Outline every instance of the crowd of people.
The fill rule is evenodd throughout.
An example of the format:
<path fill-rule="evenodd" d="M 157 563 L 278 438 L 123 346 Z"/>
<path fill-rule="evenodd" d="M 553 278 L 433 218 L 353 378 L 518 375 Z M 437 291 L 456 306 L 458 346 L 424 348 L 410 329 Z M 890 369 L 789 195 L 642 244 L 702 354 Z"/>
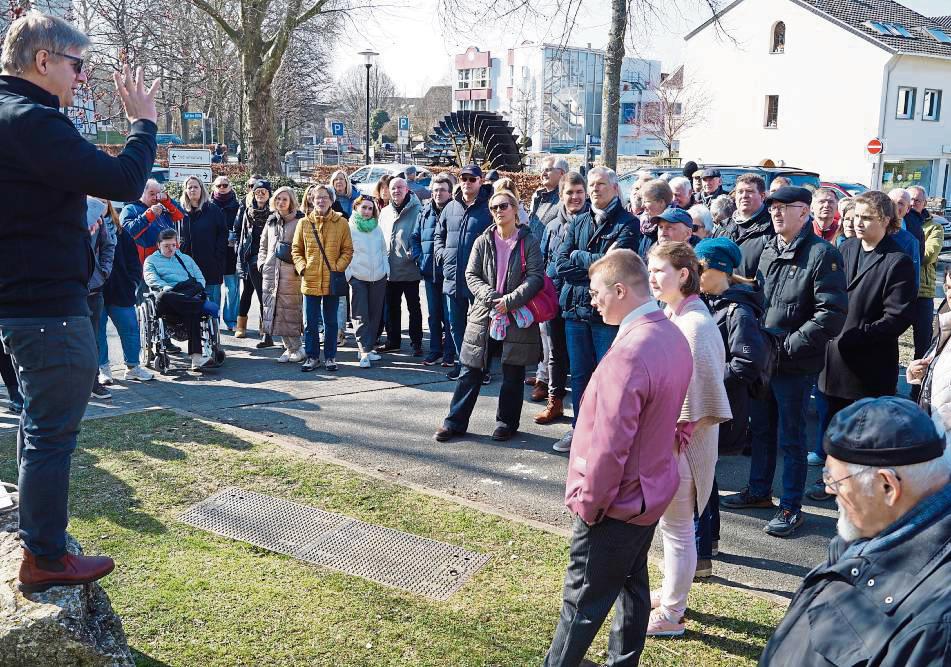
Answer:
<path fill-rule="evenodd" d="M 235 337 L 246 337 L 253 298 L 259 308 L 259 348 L 284 346 L 278 361 L 333 372 L 348 318 L 354 322 L 360 368 L 402 348 L 402 312 L 408 313 L 410 353 L 428 367 L 440 362 L 456 385 L 445 418 L 433 436 L 439 443 L 463 436 L 496 357 L 502 377 L 493 440 L 506 441 L 519 431 L 526 383 L 543 408 L 533 419 L 540 425 L 557 423 L 571 390 L 572 426 L 552 447 L 569 453 L 565 500 L 575 519 L 561 611 L 545 665 L 579 665 L 613 604 L 608 664 L 636 666 L 647 636 L 681 636 L 693 579 L 710 575 L 719 547 L 719 509 L 776 508 L 764 532 L 786 538 L 801 528 L 810 465 L 820 469 L 808 494 L 815 499 L 835 496 L 840 518 L 828 561 L 808 574 L 761 660 L 767 665 L 940 665 L 951 635 L 946 589 L 951 563 L 951 465 L 943 435 L 951 425 L 951 296 L 932 319 L 942 232 L 919 189 L 867 192 L 850 199 L 745 174 L 725 193 L 719 172 L 688 163 L 682 176 L 659 180 L 642 173 L 625 202 L 614 170 L 596 166 L 583 177 L 559 157 L 546 158 L 528 208 L 512 182 L 471 164 L 421 185 L 413 169 L 375 184 L 373 195 L 357 195 L 344 171 L 298 194 L 254 174 L 240 197 L 227 177 L 216 178 L 210 196 L 200 178 L 186 178 L 178 203 L 147 177 L 156 153 L 155 92 L 126 67 L 114 80 L 131 127 L 123 153 L 111 158 L 84 141 L 58 108 L 85 77 L 81 60 L 89 40 L 64 21 L 32 12 L 13 24 L 4 42 L 0 80 L 0 180 L 23 193 L 1 214 L 0 245 L 10 250 L 0 269 L 0 371 L 20 420 L 18 446 L 22 592 L 92 582 L 113 571 L 112 559 L 65 552 L 69 461 L 90 394 L 104 398 L 112 378 L 105 333 L 108 320 L 119 330 L 128 380 L 153 379 L 138 363 L 135 304 L 151 289 L 162 315 L 183 320 L 192 370 L 206 367 L 198 327 L 200 317 L 220 318 Z M 719 456 L 746 451 L 751 455 L 748 487 L 721 500 L 715 474 Z M 905 372 L 917 402 L 897 398 L 899 336 L 913 327 L 916 357 Z M 663 582 L 650 591 L 646 557 L 657 528 L 664 548 Z M 807 406 L 814 395 L 819 416 L 818 440 L 810 452 L 805 431 Z M 35 225 L 32 194 L 56 200 L 51 220 Z M 424 350 L 420 282 L 424 283 L 429 316 L 429 346 Z M 779 453 L 783 458 L 780 503 L 774 508 L 772 490 Z M 109 202 L 139 196 L 117 213 Z"/>

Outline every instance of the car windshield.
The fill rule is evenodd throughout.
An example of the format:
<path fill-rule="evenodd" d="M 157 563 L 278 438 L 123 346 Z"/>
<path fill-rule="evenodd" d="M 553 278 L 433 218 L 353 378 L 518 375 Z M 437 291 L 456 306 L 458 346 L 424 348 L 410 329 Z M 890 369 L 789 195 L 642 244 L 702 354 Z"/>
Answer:
<path fill-rule="evenodd" d="M 853 197 L 868 191 L 867 187 L 861 184 L 853 183 L 842 183 L 838 184 L 849 193 Z"/>
<path fill-rule="evenodd" d="M 782 174 L 791 181 L 792 185 L 809 189 L 809 190 L 814 191 L 820 187 L 820 183 L 819 179 L 816 175 L 808 174 Z"/>

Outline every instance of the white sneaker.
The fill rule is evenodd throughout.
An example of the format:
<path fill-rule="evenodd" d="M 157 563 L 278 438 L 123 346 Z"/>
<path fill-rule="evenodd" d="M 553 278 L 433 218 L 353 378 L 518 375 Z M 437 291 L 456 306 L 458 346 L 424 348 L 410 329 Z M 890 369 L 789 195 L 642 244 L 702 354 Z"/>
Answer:
<path fill-rule="evenodd" d="M 211 361 L 210 357 L 204 356 L 197 354 L 192 355 L 191 370 L 199 370 L 205 366 Z"/>
<path fill-rule="evenodd" d="M 378 361 L 382 359 L 381 355 L 378 354 L 374 352 L 369 352 L 368 355 L 370 361 Z"/>
<path fill-rule="evenodd" d="M 99 367 L 99 372 L 98 379 L 100 384 L 105 385 L 112 385 L 114 381 L 113 375 L 109 364 L 105 364 Z"/>
<path fill-rule="evenodd" d="M 285 349 L 284 353 L 276 360 L 280 363 L 287 363 L 290 361 L 290 357 L 291 353 Z"/>
<path fill-rule="evenodd" d="M 299 363 L 305 360 L 306 356 L 303 349 L 299 349 L 292 352 L 289 356 L 288 361 L 294 363 Z"/>
<path fill-rule="evenodd" d="M 371 368 L 371 360 L 369 355 L 363 355 L 360 360 L 359 364 L 360 368 Z"/>
<path fill-rule="evenodd" d="M 134 380 L 144 382 L 154 380 L 154 374 L 138 365 L 126 369 L 125 376 L 125 380 Z"/>
<path fill-rule="evenodd" d="M 562 438 L 552 445 L 553 452 L 565 453 L 570 451 L 573 434 L 573 429 L 567 432 Z"/>

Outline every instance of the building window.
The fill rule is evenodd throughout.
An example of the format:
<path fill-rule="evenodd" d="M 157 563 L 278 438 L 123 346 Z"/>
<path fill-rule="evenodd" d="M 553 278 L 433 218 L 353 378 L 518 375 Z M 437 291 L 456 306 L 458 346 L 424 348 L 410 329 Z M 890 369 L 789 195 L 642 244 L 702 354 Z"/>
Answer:
<path fill-rule="evenodd" d="M 484 99 L 478 100 L 463 100 L 459 101 L 459 111 L 488 111 L 488 101 Z"/>
<path fill-rule="evenodd" d="M 768 95 L 766 98 L 766 110 L 764 127 L 771 129 L 774 129 L 778 127 L 778 119 L 779 97 L 778 95 Z"/>
<path fill-rule="evenodd" d="M 785 23 L 779 20 L 773 27 L 771 38 L 771 44 L 770 53 L 777 54 L 784 53 L 785 41 Z"/>
<path fill-rule="evenodd" d="M 923 99 L 923 107 L 922 120 L 927 121 L 940 121 L 941 104 L 942 90 L 925 89 Z"/>
<path fill-rule="evenodd" d="M 898 119 L 913 119 L 915 111 L 916 88 L 910 87 L 899 87 L 898 91 L 896 117 Z"/>
<path fill-rule="evenodd" d="M 468 69 L 458 70 L 458 74 L 457 89 L 468 89 L 470 86 L 470 78 L 472 70 Z"/>

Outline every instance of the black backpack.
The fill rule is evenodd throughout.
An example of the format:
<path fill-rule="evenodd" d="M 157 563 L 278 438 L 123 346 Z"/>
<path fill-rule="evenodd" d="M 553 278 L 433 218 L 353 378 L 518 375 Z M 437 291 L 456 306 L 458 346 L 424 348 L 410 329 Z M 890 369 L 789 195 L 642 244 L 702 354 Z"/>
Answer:
<path fill-rule="evenodd" d="M 751 384 L 749 389 L 751 397 L 758 400 L 764 400 L 770 396 L 770 382 L 778 367 L 782 343 L 782 338 L 775 332 L 763 326 L 762 321 L 758 320 L 758 330 L 763 342 L 763 348 L 767 351 L 760 376 Z M 730 308 L 731 317 L 735 315 L 735 310 L 740 307 L 738 303 L 731 303 Z"/>

